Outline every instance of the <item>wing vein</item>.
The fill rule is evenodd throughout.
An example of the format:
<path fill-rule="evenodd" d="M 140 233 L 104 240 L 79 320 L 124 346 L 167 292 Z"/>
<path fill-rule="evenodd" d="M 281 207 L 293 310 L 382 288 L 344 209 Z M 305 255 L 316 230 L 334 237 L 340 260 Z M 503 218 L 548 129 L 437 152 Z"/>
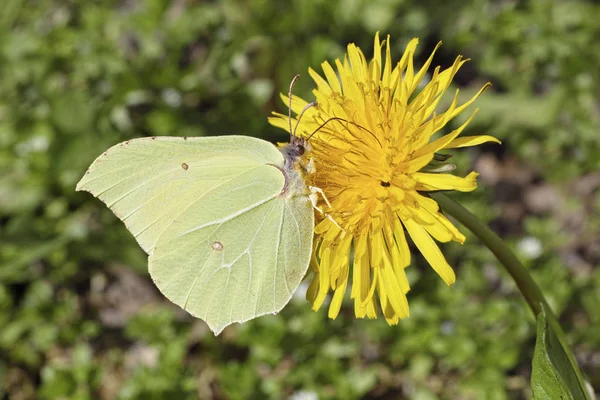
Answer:
<path fill-rule="evenodd" d="M 136 238 L 148 229 L 153 225 L 162 219 L 166 214 L 163 214 L 156 219 L 137 233 L 133 234 Z M 196 200 L 201 200 L 205 196 L 211 193 L 223 184 L 222 181 L 219 181 L 212 186 Z M 188 186 L 177 192 L 170 197 L 170 200 L 181 192 L 185 190 L 191 188 Z M 146 204 L 157 196 L 155 196 L 143 204 Z M 174 221 L 180 214 L 174 217 Z M 135 212 L 141 208 L 141 207 L 133 211 Z M 128 218 L 131 214 L 126 217 Z"/>
<path fill-rule="evenodd" d="M 229 282 L 229 277 L 232 270 L 237 262 L 247 253 L 250 258 L 250 251 L 252 246 L 256 240 L 266 221 L 269 214 L 272 210 L 275 205 L 275 203 L 269 210 L 265 212 L 265 215 L 260 225 L 253 236 L 248 245 L 232 262 L 230 262 L 228 267 L 222 265 L 214 270 L 206 279 L 202 281 L 200 285 L 203 287 L 211 280 L 216 273 L 224 268 L 229 268 L 228 277 L 227 281 L 223 290 L 223 295 L 221 298 L 221 303 L 219 306 L 219 310 L 217 314 L 219 319 L 221 318 L 221 312 L 224 295 L 227 291 L 228 286 Z M 212 292 L 211 297 L 211 302 L 214 295 Z"/>
<path fill-rule="evenodd" d="M 207 258 L 201 270 L 196 276 L 194 280 L 190 286 L 190 288 L 186 296 L 185 302 L 184 303 L 183 308 L 187 310 L 187 306 L 189 299 L 198 279 L 201 276 L 202 272 L 205 268 L 208 263 L 212 258 L 212 254 L 210 254 Z"/>
<path fill-rule="evenodd" d="M 280 249 L 279 249 L 281 242 L 281 236 L 283 228 L 283 224 L 284 216 L 285 205 L 281 209 L 281 213 L 280 220 L 278 237 L 276 249 L 275 260 L 274 276 L 273 289 L 273 307 L 276 308 L 277 278 L 278 267 L 279 261 L 279 253 Z M 284 275 L 284 279 L 287 288 L 287 281 Z M 288 290 L 289 293 L 289 287 Z M 285 266 L 284 269 L 285 271 Z"/>
<path fill-rule="evenodd" d="M 209 222 L 198 226 L 181 233 L 176 237 L 181 237 L 206 227 L 221 223 L 227 222 L 231 220 L 268 202 L 277 197 L 278 194 L 274 194 L 270 196 L 255 203 L 243 209 L 237 211 L 218 220 Z"/>

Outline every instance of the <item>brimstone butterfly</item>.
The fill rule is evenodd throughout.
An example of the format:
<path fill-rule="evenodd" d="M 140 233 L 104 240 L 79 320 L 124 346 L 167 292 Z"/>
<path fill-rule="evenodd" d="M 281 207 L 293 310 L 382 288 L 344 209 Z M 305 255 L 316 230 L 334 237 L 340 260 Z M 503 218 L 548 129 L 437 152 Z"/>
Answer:
<path fill-rule="evenodd" d="M 167 298 L 193 315 L 206 321 L 216 335 L 233 322 L 243 322 L 259 316 L 280 311 L 288 302 L 306 273 L 311 255 L 314 224 L 313 206 L 302 176 L 305 171 L 299 166 L 299 158 L 304 152 L 304 140 L 292 136 L 291 143 L 279 148 L 264 140 L 243 136 L 223 136 L 219 137 L 153 137 L 130 140 L 115 146 L 96 158 L 75 189 L 88 191 L 103 201 L 125 224 L 149 257 L 149 271 L 157 287 Z"/>

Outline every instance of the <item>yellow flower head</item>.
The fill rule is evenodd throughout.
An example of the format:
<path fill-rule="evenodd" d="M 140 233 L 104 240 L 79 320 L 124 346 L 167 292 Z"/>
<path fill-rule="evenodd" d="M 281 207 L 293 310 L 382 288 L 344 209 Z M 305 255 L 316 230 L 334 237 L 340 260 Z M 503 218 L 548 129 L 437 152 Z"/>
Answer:
<path fill-rule="evenodd" d="M 309 73 L 318 86 L 313 92 L 318 105 L 307 109 L 300 120 L 296 134 L 309 140 L 315 172 L 307 175 L 308 185 L 322 189 L 323 195 L 319 203 L 325 215 L 318 216 L 312 264 L 314 277 L 307 294 L 315 310 L 321 307 L 330 289 L 334 292 L 328 314 L 332 319 L 338 315 L 350 275 L 352 279 L 352 295 L 356 317 L 377 318 L 376 292 L 387 323 L 393 324 L 410 315 L 406 295 L 410 287 L 404 270 L 410 263 L 410 253 L 405 235 L 405 230 L 428 262 L 449 286 L 455 281 L 455 275 L 432 238 L 441 242 L 456 241 L 463 244 L 465 238 L 439 210 L 438 204 L 422 193 L 437 190 L 473 191 L 476 187 L 476 173 L 472 172 L 464 178 L 449 174 L 428 172 L 438 151 L 475 145 L 498 140 L 490 136 L 457 137 L 470 121 L 475 113 L 462 126 L 433 142 L 431 137 L 473 102 L 488 85 L 465 103 L 458 106 L 457 91 L 451 104 L 445 112 L 436 115 L 436 107 L 458 70 L 466 61 L 459 55 L 451 67 L 443 71 L 437 66 L 428 82 L 424 83 L 434 53 L 417 72 L 414 68 L 413 59 L 418 39 L 410 41 L 399 63 L 393 68 L 388 39 L 382 43 L 376 34 L 373 58 L 369 63 L 360 49 L 350 43 L 344 61 L 336 60 L 337 73 L 328 62 L 321 63 L 325 79 L 310 68 Z M 269 123 L 289 131 L 288 116 L 275 113 Z M 291 109 L 298 115 L 308 103 L 294 95 Z M 384 45 L 385 59 L 381 59 Z"/>

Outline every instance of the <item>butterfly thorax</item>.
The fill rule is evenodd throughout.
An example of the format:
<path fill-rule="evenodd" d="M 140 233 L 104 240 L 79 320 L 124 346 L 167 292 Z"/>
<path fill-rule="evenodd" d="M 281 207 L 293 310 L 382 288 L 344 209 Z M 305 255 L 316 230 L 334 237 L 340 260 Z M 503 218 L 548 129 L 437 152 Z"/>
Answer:
<path fill-rule="evenodd" d="M 286 182 L 282 195 L 285 194 L 289 196 L 300 195 L 305 195 L 308 191 L 306 183 L 306 176 L 313 173 L 314 167 L 313 168 L 310 156 L 310 145 L 302 138 L 292 136 L 290 143 L 285 144 L 279 148 L 285 159 L 283 170 Z"/>

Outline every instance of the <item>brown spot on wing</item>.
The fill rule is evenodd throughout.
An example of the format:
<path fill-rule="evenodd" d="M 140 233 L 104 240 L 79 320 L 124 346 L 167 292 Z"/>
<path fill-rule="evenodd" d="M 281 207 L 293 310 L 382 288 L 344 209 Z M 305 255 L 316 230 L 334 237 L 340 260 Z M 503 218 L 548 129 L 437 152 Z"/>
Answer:
<path fill-rule="evenodd" d="M 181 166 L 184 170 L 188 170 L 189 167 L 188 164 L 184 163 L 183 162 Z"/>

